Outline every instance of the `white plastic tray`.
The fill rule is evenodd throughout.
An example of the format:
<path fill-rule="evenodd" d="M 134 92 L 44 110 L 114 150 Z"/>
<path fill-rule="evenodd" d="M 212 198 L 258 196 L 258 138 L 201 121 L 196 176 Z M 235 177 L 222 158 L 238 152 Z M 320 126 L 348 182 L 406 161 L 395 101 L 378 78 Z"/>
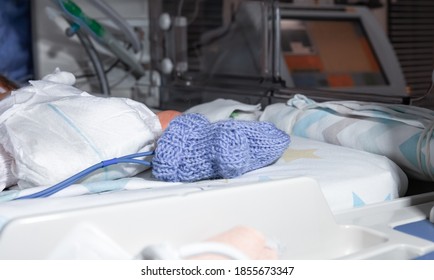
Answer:
<path fill-rule="evenodd" d="M 269 237 L 279 241 L 285 248 L 282 255 L 282 259 L 351 259 L 355 258 L 370 259 L 395 258 L 402 259 L 413 258 L 434 250 L 434 243 L 407 235 L 390 228 L 390 215 L 397 211 L 405 211 L 408 205 L 395 203 L 395 207 L 383 211 L 384 206 L 373 207 L 365 209 L 365 217 L 361 211 L 344 212 L 335 217 L 331 212 L 316 182 L 308 178 L 296 178 L 277 181 L 243 185 L 229 189 L 213 190 L 169 197 L 122 203 L 104 206 L 17 218 L 9 222 L 0 233 L 0 259 L 42 259 L 49 258 L 58 246 L 72 232 L 84 224 L 89 225 L 101 232 L 130 255 L 136 255 L 147 245 L 168 242 L 175 247 L 204 240 L 238 225 L 254 227 Z M 417 217 L 412 216 L 413 220 L 418 218 L 422 219 L 430 205 L 425 205 Z M 374 213 L 389 213 L 380 217 Z"/>

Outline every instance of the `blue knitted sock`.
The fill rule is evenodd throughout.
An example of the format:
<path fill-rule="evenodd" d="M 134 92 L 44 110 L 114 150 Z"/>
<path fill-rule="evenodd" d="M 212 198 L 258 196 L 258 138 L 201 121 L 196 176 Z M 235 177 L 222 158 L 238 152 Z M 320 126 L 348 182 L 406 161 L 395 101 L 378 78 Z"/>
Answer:
<path fill-rule="evenodd" d="M 172 120 L 168 127 L 158 141 L 153 162 L 153 175 L 160 180 L 176 182 L 191 182 L 205 179 L 232 178 L 243 174 L 249 171 L 266 166 L 277 160 L 288 146 L 290 141 L 289 136 L 284 132 L 276 128 L 273 124 L 264 122 L 233 120 L 228 120 L 211 123 L 203 116 L 199 114 L 184 114 Z"/>
<path fill-rule="evenodd" d="M 213 127 L 216 131 L 215 135 L 217 152 L 215 155 L 219 175 L 223 178 L 231 178 L 236 177 L 250 171 L 269 165 L 279 159 L 288 146 L 290 141 L 289 136 L 284 132 L 276 128 L 273 124 L 266 122 L 232 120 L 223 121 L 214 123 Z"/>
<path fill-rule="evenodd" d="M 161 180 L 174 182 L 195 181 L 205 178 L 211 178 L 215 176 L 215 164 L 208 146 L 213 137 L 209 121 L 204 116 L 193 114 L 187 114 L 176 117 L 172 120 L 158 141 L 154 157 L 152 161 L 153 167 L 153 173 L 156 178 Z"/>

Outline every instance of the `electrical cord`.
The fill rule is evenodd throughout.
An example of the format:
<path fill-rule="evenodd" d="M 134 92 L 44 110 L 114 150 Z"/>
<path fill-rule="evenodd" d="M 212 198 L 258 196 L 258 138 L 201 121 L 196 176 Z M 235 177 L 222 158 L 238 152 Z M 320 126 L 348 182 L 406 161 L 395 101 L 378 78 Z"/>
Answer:
<path fill-rule="evenodd" d="M 110 72 L 121 62 L 120 59 L 116 59 L 104 72 L 106 74 L 108 74 Z M 91 74 L 86 74 L 78 75 L 77 74 L 76 79 L 91 78 L 97 76 L 97 74 L 95 73 L 89 73 Z"/>
<path fill-rule="evenodd" d="M 113 83 L 108 85 L 111 87 L 109 88 L 114 88 L 118 86 L 120 84 L 126 79 L 133 74 L 134 73 L 132 73 L 134 69 L 130 68 L 125 74 L 124 76 L 123 76 L 119 79 Z M 139 56 L 138 61 L 142 61 L 144 55 L 144 51 L 143 48 L 140 52 Z"/>
<path fill-rule="evenodd" d="M 109 74 L 113 69 L 115 69 L 118 64 L 122 62 L 121 61 L 118 57 L 106 70 L 104 70 L 105 75 Z M 96 73 L 92 73 L 79 75 L 76 76 L 76 79 L 92 78 L 96 76 L 97 76 L 98 73 L 94 72 Z M 128 50 L 131 48 L 131 44 L 130 44 L 126 46 L 127 51 Z M 141 57 L 143 56 L 141 53 Z"/>
<path fill-rule="evenodd" d="M 128 163 L 139 164 L 151 167 L 152 163 L 148 161 L 136 159 L 136 158 L 141 157 L 149 156 L 154 154 L 154 151 L 147 151 L 149 152 L 144 152 L 132 154 L 124 156 L 103 161 L 99 163 L 89 167 L 82 171 L 53 186 L 39 192 L 25 196 L 19 197 L 13 200 L 30 199 L 48 197 L 64 189 L 93 172 L 101 168 L 104 168 L 111 165 L 122 163 Z"/>

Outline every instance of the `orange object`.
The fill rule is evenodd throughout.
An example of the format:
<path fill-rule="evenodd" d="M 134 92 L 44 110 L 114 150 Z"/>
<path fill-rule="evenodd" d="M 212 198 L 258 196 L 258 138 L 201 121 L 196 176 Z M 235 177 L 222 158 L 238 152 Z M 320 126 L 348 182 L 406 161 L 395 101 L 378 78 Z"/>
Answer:
<path fill-rule="evenodd" d="M 163 130 L 165 130 L 172 119 L 181 114 L 182 114 L 181 112 L 173 110 L 166 110 L 164 111 L 158 112 L 157 115 L 159 119 Z"/>
<path fill-rule="evenodd" d="M 322 72 L 324 69 L 320 57 L 316 55 L 285 55 L 284 58 L 287 66 L 290 71 L 305 70 L 309 70 Z"/>
<path fill-rule="evenodd" d="M 354 82 L 352 77 L 348 74 L 331 74 L 329 75 L 328 75 L 327 79 L 330 87 L 350 87 L 354 86 Z"/>

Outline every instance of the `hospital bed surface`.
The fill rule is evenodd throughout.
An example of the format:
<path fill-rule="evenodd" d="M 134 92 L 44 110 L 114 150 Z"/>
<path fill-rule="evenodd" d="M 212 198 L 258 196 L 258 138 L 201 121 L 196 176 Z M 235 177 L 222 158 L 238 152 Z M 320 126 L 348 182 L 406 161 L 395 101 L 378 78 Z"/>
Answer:
<path fill-rule="evenodd" d="M 0 220 L 7 221 L 21 214 L 30 213 L 55 211 L 61 209 L 74 209 L 98 205 L 107 205 L 121 201 L 136 200 L 149 197 L 160 196 L 218 188 L 230 188 L 244 183 L 265 182 L 271 182 L 275 180 L 304 176 L 310 177 L 318 181 L 326 199 L 333 212 L 337 212 L 366 205 L 395 199 L 404 195 L 407 189 L 407 179 L 403 171 L 391 161 L 384 157 L 343 147 L 294 136 L 289 147 L 276 163 L 253 171 L 232 179 L 205 180 L 189 183 L 175 183 L 156 180 L 148 170 L 132 178 L 124 178 L 118 180 L 76 184 L 64 189 L 47 199 L 11 201 L 15 198 L 40 191 L 44 187 L 38 187 L 21 190 L 0 191 Z"/>

